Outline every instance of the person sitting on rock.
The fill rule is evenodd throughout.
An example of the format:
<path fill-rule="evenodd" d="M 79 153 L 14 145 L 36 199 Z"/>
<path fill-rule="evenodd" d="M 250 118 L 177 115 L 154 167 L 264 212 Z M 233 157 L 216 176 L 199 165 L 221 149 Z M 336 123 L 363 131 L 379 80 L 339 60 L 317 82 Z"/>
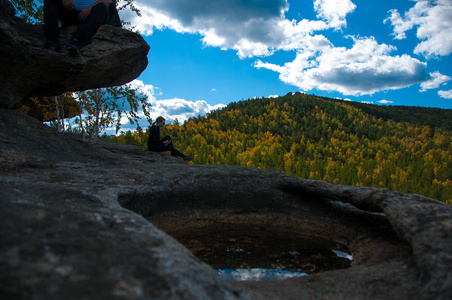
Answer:
<path fill-rule="evenodd" d="M 184 155 L 173 147 L 172 140 L 170 136 L 165 136 L 162 140 L 160 137 L 160 128 L 165 125 L 165 119 L 160 115 L 152 125 L 149 132 L 148 143 L 148 150 L 150 151 L 161 152 L 170 151 L 172 156 L 181 157 L 185 161 L 189 161 L 193 160 L 193 157 L 187 156 Z"/>
<path fill-rule="evenodd" d="M 86 43 L 97 31 L 100 26 L 104 24 L 109 24 L 116 27 L 121 27 L 121 22 L 116 7 L 116 0 L 44 0 L 44 33 L 46 40 L 44 48 L 56 52 L 60 52 L 60 46 L 58 41 L 59 37 L 59 22 L 62 21 L 64 27 L 77 25 L 77 29 L 67 43 L 66 49 L 73 55 L 80 54 L 80 43 Z"/>

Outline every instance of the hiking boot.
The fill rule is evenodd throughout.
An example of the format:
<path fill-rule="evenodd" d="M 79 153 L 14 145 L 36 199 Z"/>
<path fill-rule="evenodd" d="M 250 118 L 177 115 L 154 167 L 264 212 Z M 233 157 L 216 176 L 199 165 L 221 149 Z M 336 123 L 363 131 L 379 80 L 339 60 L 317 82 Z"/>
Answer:
<path fill-rule="evenodd" d="M 183 160 L 186 161 L 192 161 L 193 159 L 193 157 L 188 156 L 184 156 Z"/>
<path fill-rule="evenodd" d="M 61 51 L 60 46 L 58 40 L 53 39 L 49 39 L 45 42 L 44 47 L 44 49 L 54 52 L 59 52 Z"/>
<path fill-rule="evenodd" d="M 75 37 L 72 37 L 67 43 L 66 50 L 68 50 L 70 54 L 75 56 L 80 54 L 80 44 L 79 40 Z"/>

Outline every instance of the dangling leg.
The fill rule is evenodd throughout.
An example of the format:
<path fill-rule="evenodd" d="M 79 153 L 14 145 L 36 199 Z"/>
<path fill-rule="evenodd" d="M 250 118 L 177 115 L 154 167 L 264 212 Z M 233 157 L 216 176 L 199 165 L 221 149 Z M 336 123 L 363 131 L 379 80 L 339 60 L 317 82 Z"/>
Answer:
<path fill-rule="evenodd" d="M 75 25 L 79 23 L 77 16 L 77 12 L 73 10 L 68 11 L 63 5 L 61 0 L 44 0 L 44 34 L 46 41 L 44 48 L 52 51 L 59 52 L 60 48 L 58 40 L 59 38 L 59 23 L 61 19 L 66 27 L 68 26 Z"/>
<path fill-rule="evenodd" d="M 103 24 L 108 23 L 109 17 L 109 10 L 106 4 L 100 3 L 93 7 L 87 17 L 81 22 L 76 31 L 68 42 L 66 48 L 72 55 L 76 55 L 80 53 L 80 43 L 87 42 L 97 31 L 99 27 Z"/>
<path fill-rule="evenodd" d="M 93 7 L 88 15 L 80 24 L 77 28 L 77 30 L 73 35 L 81 42 L 85 42 L 93 36 L 94 36 L 100 26 L 108 23 L 109 19 L 109 11 L 108 6 L 102 3 L 99 3 Z"/>
<path fill-rule="evenodd" d="M 172 142 L 170 142 L 167 147 L 171 149 L 171 155 L 174 156 L 182 158 L 185 161 L 189 161 L 193 160 L 193 158 L 185 155 L 181 153 L 181 152 L 174 148 Z"/>

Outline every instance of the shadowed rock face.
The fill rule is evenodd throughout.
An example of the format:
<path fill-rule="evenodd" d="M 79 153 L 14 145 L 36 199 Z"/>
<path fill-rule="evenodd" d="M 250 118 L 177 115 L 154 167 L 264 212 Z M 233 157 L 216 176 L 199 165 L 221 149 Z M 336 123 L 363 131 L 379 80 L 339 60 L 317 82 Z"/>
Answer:
<path fill-rule="evenodd" d="M 343 186 L 324 182 L 300 179 L 277 172 L 244 167 L 191 165 L 165 154 L 149 152 L 142 148 L 101 141 L 97 146 L 81 143 L 76 136 L 59 134 L 17 111 L 0 109 L 0 170 L 1 189 L 0 232 L 2 237 L 0 263 L 0 293 L 14 298 L 109 298 L 122 296 L 126 298 L 285 299 L 316 299 L 321 296 L 338 299 L 449 299 L 452 295 L 452 235 L 452 207 L 421 196 L 378 189 Z M 231 283 L 218 278 L 213 269 L 196 258 L 176 240 L 182 241 L 194 233 L 245 229 L 277 234 L 301 235 L 331 240 L 347 246 L 353 253 L 355 259 L 351 268 L 317 273 L 310 276 L 279 281 Z"/>
<path fill-rule="evenodd" d="M 29 25 L 20 19 L 14 17 L 15 11 L 11 3 L 6 0 L 0 0 L 0 107 L 7 108 L 19 108 L 24 97 L 39 96 L 55 96 L 67 91 L 77 91 L 102 87 L 121 85 L 129 82 L 139 76 L 148 64 L 147 55 L 150 48 L 141 36 L 126 30 L 106 25 L 102 26 L 89 44 L 81 49 L 81 55 L 74 57 L 65 52 L 56 53 L 42 49 L 45 41 L 43 25 Z M 63 48 L 75 28 L 73 27 L 62 31 L 60 35 L 60 43 Z"/>
<path fill-rule="evenodd" d="M 198 260 L 187 250 L 166 234 L 158 230 L 144 218 L 120 206 L 117 201 L 120 193 L 131 193 L 135 190 L 153 184 L 147 180 L 155 175 L 154 165 L 182 167 L 187 165 L 174 159 L 167 161 L 166 154 L 152 155 L 144 149 L 118 145 L 117 149 L 109 149 L 87 145 L 67 135 L 58 134 L 38 121 L 16 110 L 0 109 L 0 206 L 0 234 L 2 238 L 0 245 L 0 295 L 5 299 L 86 299 L 195 299 L 200 298 L 231 299 L 240 298 L 243 293 L 217 279 L 214 271 Z M 126 157 L 119 153 L 127 153 Z"/>

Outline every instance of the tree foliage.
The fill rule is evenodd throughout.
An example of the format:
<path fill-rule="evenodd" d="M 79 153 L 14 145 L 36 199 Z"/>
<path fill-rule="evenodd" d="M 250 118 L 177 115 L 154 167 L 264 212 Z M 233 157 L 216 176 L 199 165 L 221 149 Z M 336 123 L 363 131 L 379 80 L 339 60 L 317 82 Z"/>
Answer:
<path fill-rule="evenodd" d="M 85 140 L 86 133 L 91 137 L 93 142 L 96 142 L 100 133 L 107 128 L 115 127 L 118 134 L 125 117 L 132 124 L 137 124 L 141 117 L 138 112 L 142 112 L 150 124 L 152 120 L 150 116 L 151 106 L 147 101 L 147 97 L 141 94 L 129 85 L 124 86 L 94 89 L 78 92 L 67 92 L 59 96 L 52 97 L 30 98 L 35 107 L 43 112 L 43 121 L 49 122 L 51 126 L 55 127 L 61 132 L 68 131 L 82 134 L 82 139 Z M 29 106 L 22 106 L 21 110 L 27 113 L 30 108 Z M 69 124 L 70 120 L 64 120 L 68 118 L 74 119 L 75 125 Z"/>
<path fill-rule="evenodd" d="M 40 24 L 44 22 L 43 13 L 43 6 L 44 0 L 10 0 L 16 9 L 18 16 L 28 23 L 35 24 Z M 134 5 L 133 0 L 116 0 L 116 4 L 118 11 L 121 11 L 129 9 L 137 15 L 141 16 L 139 9 Z M 121 20 L 123 25 L 127 27 L 131 25 L 130 23 L 123 20 Z"/>
<path fill-rule="evenodd" d="M 131 88 L 129 84 L 124 86 L 97 89 L 80 92 L 76 92 L 76 97 L 79 107 L 78 118 L 79 129 L 82 134 L 87 133 L 96 141 L 99 134 L 104 129 L 115 126 L 117 133 L 121 127 L 121 121 L 124 115 L 131 124 L 136 124 L 141 117 L 137 114 L 140 109 L 150 124 L 151 120 L 150 115 L 151 106 L 147 101 L 147 97 L 139 94 L 136 90 Z"/>
<path fill-rule="evenodd" d="M 35 24 L 39 24 L 44 22 L 43 15 L 43 0 L 9 0 L 14 6 L 17 12 L 18 16 L 28 23 Z"/>
<path fill-rule="evenodd" d="M 221 164 L 238 165 L 276 170 L 299 177 L 350 185 L 380 187 L 420 194 L 449 203 L 452 199 L 452 131 L 443 120 L 451 120 L 452 110 L 444 110 L 424 108 L 405 108 L 411 113 L 404 114 L 402 119 L 397 112 L 404 108 L 396 107 L 367 107 L 363 109 L 349 102 L 321 98 L 304 94 L 271 99 L 254 99 L 230 104 L 225 108 L 211 113 L 205 117 L 192 118 L 183 125 L 168 125 L 161 130 L 163 135 L 171 135 L 177 147 L 187 154 L 195 157 L 194 162 L 198 164 Z M 145 139 L 140 139 L 141 145 L 145 146 Z M 129 133 L 128 140 L 132 139 L 134 133 Z M 399 119 L 394 121 L 391 115 Z"/>

